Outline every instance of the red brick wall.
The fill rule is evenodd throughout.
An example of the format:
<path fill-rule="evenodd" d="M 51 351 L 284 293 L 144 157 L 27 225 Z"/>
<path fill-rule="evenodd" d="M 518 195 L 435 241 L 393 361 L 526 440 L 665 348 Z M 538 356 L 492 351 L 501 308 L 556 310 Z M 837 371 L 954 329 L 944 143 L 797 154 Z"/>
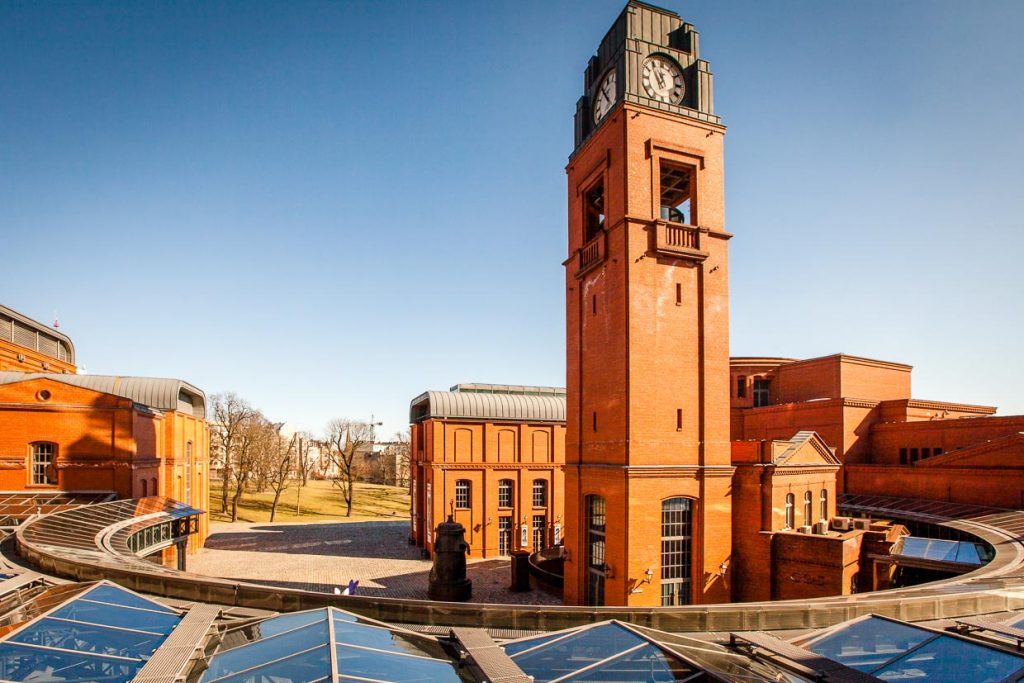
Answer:
<path fill-rule="evenodd" d="M 854 465 L 845 467 L 846 489 L 852 494 L 877 495 L 924 499 L 1018 509 L 1024 508 L 1024 468 L 953 468 L 870 465 Z"/>
<path fill-rule="evenodd" d="M 930 448 L 934 454 L 935 447 L 941 448 L 945 453 L 1024 431 L 1024 416 L 1014 416 L 949 419 L 879 424 L 873 426 L 870 435 L 872 463 L 882 465 L 899 465 L 899 448 Z"/>

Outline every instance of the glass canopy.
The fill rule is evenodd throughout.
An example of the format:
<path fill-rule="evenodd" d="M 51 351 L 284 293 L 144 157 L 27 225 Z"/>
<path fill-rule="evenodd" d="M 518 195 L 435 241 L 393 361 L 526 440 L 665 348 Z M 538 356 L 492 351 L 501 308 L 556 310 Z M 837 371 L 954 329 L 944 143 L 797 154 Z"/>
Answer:
<path fill-rule="evenodd" d="M 1024 675 L 1024 657 L 960 637 L 872 615 L 843 624 L 805 643 L 804 647 L 816 653 L 886 681 L 928 681 L 932 683 L 994 683 L 1007 679 L 1012 675 Z"/>
<path fill-rule="evenodd" d="M 902 539 L 901 547 L 893 555 L 922 559 L 980 566 L 986 563 L 992 559 L 992 551 L 983 544 L 972 542 L 937 539 L 910 536 Z"/>
<path fill-rule="evenodd" d="M 575 681 L 652 681 L 656 682 L 721 680 L 758 682 L 803 680 L 782 673 L 767 665 L 729 651 L 718 645 L 645 628 L 609 621 L 590 626 L 516 640 L 503 644 L 503 650 L 522 671 L 538 682 Z"/>
<path fill-rule="evenodd" d="M 40 604 L 51 608 L 0 639 L 0 678 L 7 680 L 70 681 L 105 681 L 118 682 L 131 680 L 183 618 L 179 612 L 108 582 L 101 582 L 78 590 L 55 590 L 53 595 L 39 595 Z"/>
<path fill-rule="evenodd" d="M 243 643 L 214 654 L 201 680 L 205 683 L 310 683 L 316 681 L 392 681 L 434 683 L 459 682 L 461 678 L 447 656 L 434 639 L 368 622 L 333 607 L 273 617 L 238 629 L 224 642 L 237 643 L 241 634 Z"/>

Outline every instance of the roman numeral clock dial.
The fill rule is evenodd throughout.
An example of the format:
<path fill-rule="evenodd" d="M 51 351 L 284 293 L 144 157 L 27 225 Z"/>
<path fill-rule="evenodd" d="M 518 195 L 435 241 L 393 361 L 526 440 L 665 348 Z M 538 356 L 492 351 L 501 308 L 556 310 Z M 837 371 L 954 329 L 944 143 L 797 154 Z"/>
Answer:
<path fill-rule="evenodd" d="M 669 104 L 679 104 L 682 100 L 685 93 L 685 88 L 682 71 L 676 62 L 665 56 L 657 55 L 647 58 L 644 62 L 642 72 L 642 80 L 644 89 L 650 98 Z"/>
<path fill-rule="evenodd" d="M 611 108 L 616 99 L 616 72 L 613 68 L 604 77 L 594 97 L 593 112 L 593 119 L 595 124 L 599 123 Z"/>

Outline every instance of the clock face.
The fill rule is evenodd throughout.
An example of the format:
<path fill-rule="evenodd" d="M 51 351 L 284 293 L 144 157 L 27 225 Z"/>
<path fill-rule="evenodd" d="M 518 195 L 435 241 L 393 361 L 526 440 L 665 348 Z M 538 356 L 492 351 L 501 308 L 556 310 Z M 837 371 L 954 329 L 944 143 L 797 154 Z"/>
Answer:
<path fill-rule="evenodd" d="M 655 55 L 646 59 L 643 64 L 642 75 L 642 82 L 647 95 L 653 99 L 670 104 L 679 104 L 682 100 L 685 93 L 685 88 L 682 71 L 677 63 L 670 58 L 660 55 Z"/>
<path fill-rule="evenodd" d="M 599 123 L 611 108 L 616 99 L 616 72 L 613 68 L 607 74 L 601 82 L 593 100 L 593 119 L 595 124 Z"/>

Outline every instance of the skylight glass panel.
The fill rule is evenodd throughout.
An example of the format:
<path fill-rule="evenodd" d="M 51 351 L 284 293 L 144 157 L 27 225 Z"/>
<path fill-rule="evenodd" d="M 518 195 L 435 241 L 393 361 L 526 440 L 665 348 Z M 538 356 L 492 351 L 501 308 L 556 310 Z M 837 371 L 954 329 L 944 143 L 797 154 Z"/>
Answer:
<path fill-rule="evenodd" d="M 558 633 L 538 636 L 519 641 L 504 644 L 502 647 L 506 654 L 510 657 L 523 651 L 567 636 L 568 632 L 556 632 Z"/>
<path fill-rule="evenodd" d="M 512 658 L 521 669 L 537 681 L 549 681 L 559 678 L 636 646 L 647 642 L 632 632 L 616 624 L 611 623 L 584 629 L 568 637 L 513 655 Z"/>
<path fill-rule="evenodd" d="M 327 644 L 329 640 L 328 626 L 325 619 L 318 622 L 293 630 L 259 640 L 215 655 L 203 677 L 204 681 L 212 680 L 252 668 L 259 665 L 289 657 L 297 653 L 313 649 Z"/>
<path fill-rule="evenodd" d="M 133 660 L 41 649 L 6 643 L 1 643 L 0 648 L 0 678 L 12 681 L 101 681 L 109 683 L 121 683 L 130 681 L 144 664 L 143 660 Z"/>
<path fill-rule="evenodd" d="M 668 682 L 681 681 L 699 672 L 680 661 L 666 656 L 664 652 L 652 644 L 648 644 L 636 650 L 584 672 L 573 675 L 572 681 L 599 681 L 610 682 L 633 681 Z"/>
<path fill-rule="evenodd" d="M 261 664 L 253 663 L 253 668 L 218 679 L 210 679 L 207 672 L 201 680 L 206 681 L 216 680 L 222 683 L 312 683 L 331 676 L 330 650 L 328 646 L 324 646 L 272 662 Z"/>
<path fill-rule="evenodd" d="M 166 635 L 136 631 L 123 630 L 49 618 L 44 618 L 11 637 L 8 642 L 19 643 L 108 655 L 135 658 L 149 658 L 165 639 Z"/>
<path fill-rule="evenodd" d="M 100 625 L 141 630 L 168 635 L 182 618 L 176 614 L 130 608 L 93 602 L 82 599 L 77 599 L 51 613 L 49 616 Z"/>
<path fill-rule="evenodd" d="M 914 537 L 905 537 L 899 555 L 939 561 L 954 562 L 965 564 L 980 565 L 985 563 L 987 553 L 983 553 L 977 544 L 972 542 L 962 542 L 949 540 Z"/>
<path fill-rule="evenodd" d="M 878 667 L 915 646 L 935 636 L 933 632 L 875 617 L 850 623 L 807 644 L 807 649 L 852 668 L 868 672 Z"/>
<path fill-rule="evenodd" d="M 173 610 L 166 606 L 145 598 L 120 587 L 108 584 L 100 584 L 82 596 L 85 600 L 102 602 L 135 608 L 166 612 L 173 614 Z"/>
<path fill-rule="evenodd" d="M 327 609 L 318 609 L 318 610 L 286 614 L 267 619 L 255 625 L 255 629 L 258 634 L 257 639 L 271 637 L 313 623 L 326 621 Z"/>
<path fill-rule="evenodd" d="M 342 675 L 408 683 L 459 683 L 460 679 L 451 662 L 357 648 L 339 644 L 336 648 L 338 673 Z"/>
<path fill-rule="evenodd" d="M 939 636 L 930 642 L 872 673 L 884 681 L 926 681 L 932 683 L 996 683 L 1024 669 L 1024 658 L 1008 653 L 948 636 Z"/>
<path fill-rule="evenodd" d="M 345 644 L 361 646 L 392 652 L 422 656 L 425 654 L 422 650 L 400 636 L 384 628 L 376 628 L 365 625 L 342 621 L 336 619 L 334 626 L 336 644 Z"/>

